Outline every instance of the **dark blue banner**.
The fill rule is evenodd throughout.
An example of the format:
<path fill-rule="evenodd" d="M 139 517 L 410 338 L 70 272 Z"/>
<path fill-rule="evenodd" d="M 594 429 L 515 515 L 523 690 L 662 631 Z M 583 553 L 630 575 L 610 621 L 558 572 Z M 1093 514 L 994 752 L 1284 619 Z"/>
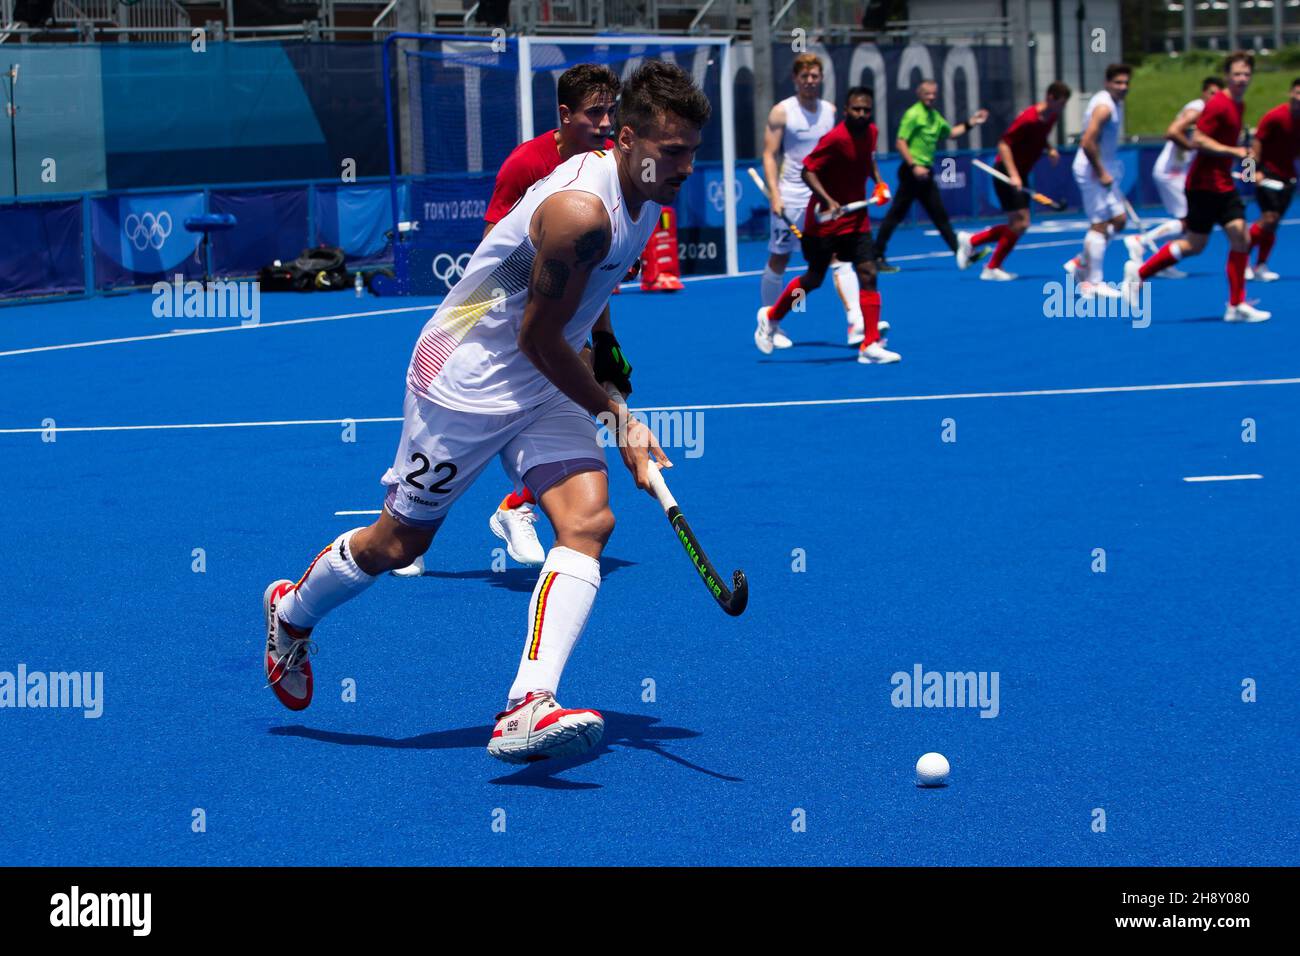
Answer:
<path fill-rule="evenodd" d="M 71 200 L 23 204 L 0 204 L 0 297 L 79 292 L 85 291 L 82 200 Z"/>
<path fill-rule="evenodd" d="M 212 234 L 212 267 L 214 275 L 244 275 L 255 274 L 276 259 L 287 261 L 297 258 L 308 246 L 307 190 L 299 187 L 252 190 L 212 191 L 210 206 L 212 212 L 232 214 L 237 220 L 234 229 Z"/>

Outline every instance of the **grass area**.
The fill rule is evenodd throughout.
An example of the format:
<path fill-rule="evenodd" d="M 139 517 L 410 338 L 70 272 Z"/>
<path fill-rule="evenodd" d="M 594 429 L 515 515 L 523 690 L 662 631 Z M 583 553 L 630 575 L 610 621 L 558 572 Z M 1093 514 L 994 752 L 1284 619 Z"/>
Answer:
<path fill-rule="evenodd" d="M 1147 138 L 1162 138 L 1169 123 L 1184 104 L 1198 95 L 1203 78 L 1221 73 L 1222 54 L 1211 55 L 1206 51 L 1196 51 L 1190 55 L 1173 58 L 1165 56 L 1147 57 L 1135 72 L 1126 104 L 1126 133 Z M 1287 99 L 1292 80 L 1300 76 L 1300 48 L 1288 47 L 1270 56 L 1257 56 L 1254 78 L 1246 96 L 1246 123 L 1253 128 L 1263 113 Z"/>

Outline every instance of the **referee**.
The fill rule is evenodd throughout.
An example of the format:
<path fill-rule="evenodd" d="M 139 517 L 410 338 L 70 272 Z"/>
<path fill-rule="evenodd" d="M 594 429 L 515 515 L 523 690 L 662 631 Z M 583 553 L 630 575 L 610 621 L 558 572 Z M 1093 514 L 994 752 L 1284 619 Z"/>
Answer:
<path fill-rule="evenodd" d="M 876 241 L 877 271 L 893 273 L 900 270 L 885 261 L 886 246 L 892 233 L 907 213 L 913 201 L 918 200 L 949 247 L 955 253 L 958 247 L 957 238 L 952 228 L 933 175 L 934 153 L 940 140 L 959 137 L 988 120 L 988 110 L 979 109 L 965 122 L 952 126 L 934 106 L 938 91 L 937 84 L 934 80 L 923 80 L 916 89 L 918 100 L 902 115 L 896 145 L 902 159 L 899 169 L 899 183 L 888 214 L 883 223 Z M 972 261 L 983 257 L 977 254 Z"/>

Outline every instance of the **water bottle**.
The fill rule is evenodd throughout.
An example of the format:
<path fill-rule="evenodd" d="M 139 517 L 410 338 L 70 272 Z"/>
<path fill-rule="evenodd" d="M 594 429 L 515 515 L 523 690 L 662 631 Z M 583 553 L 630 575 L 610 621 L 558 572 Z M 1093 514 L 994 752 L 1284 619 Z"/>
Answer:
<path fill-rule="evenodd" d="M 364 289 L 364 284 L 362 275 L 359 271 L 355 273 L 355 283 L 354 281 L 355 296 L 360 299 L 363 295 Z"/>

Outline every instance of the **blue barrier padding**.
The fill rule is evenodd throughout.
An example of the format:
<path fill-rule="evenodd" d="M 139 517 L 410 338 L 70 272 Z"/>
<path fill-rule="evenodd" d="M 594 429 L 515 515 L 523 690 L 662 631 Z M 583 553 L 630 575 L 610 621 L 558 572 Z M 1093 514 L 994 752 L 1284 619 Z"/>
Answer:
<path fill-rule="evenodd" d="M 389 188 L 385 185 L 318 187 L 315 192 L 315 223 L 314 240 L 316 244 L 335 246 L 344 250 L 350 265 L 367 265 L 382 261 L 389 255 L 386 233 L 391 230 Z"/>
<path fill-rule="evenodd" d="M 85 273 L 83 259 L 83 221 L 81 200 L 64 200 L 52 202 L 9 204 L 0 206 L 0 296 L 37 295 L 64 293 L 81 293 L 85 291 Z"/>
<path fill-rule="evenodd" d="M 309 245 L 307 189 L 301 188 L 212 190 L 210 200 L 213 212 L 233 214 L 239 222 L 238 227 L 228 232 L 215 234 L 211 238 L 213 275 L 252 275 L 276 259 L 287 261 L 297 258 Z"/>

